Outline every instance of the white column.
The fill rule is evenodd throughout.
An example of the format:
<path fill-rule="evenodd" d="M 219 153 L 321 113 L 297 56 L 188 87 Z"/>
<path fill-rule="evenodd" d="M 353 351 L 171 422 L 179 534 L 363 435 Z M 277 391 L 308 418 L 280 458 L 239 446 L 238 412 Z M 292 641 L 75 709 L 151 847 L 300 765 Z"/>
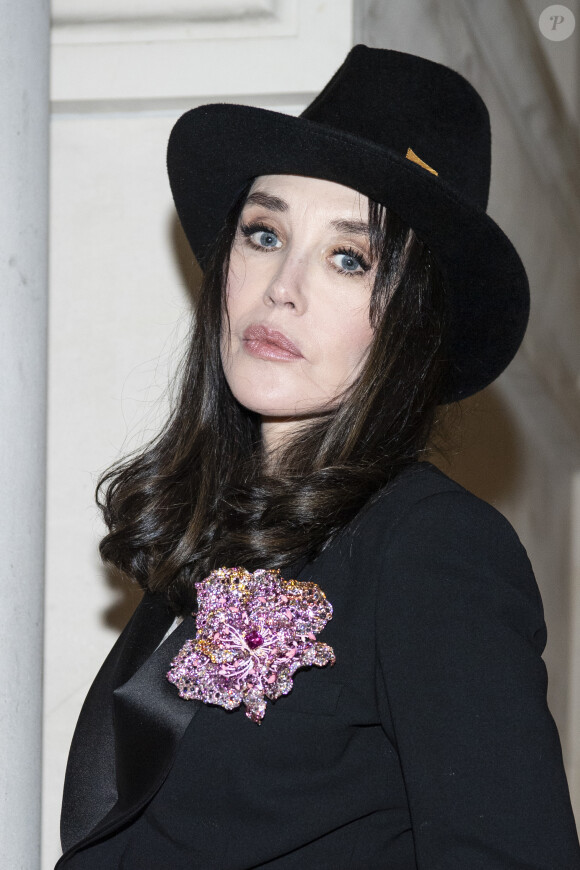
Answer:
<path fill-rule="evenodd" d="M 0 143 L 0 767 L 0 837 L 2 866 L 16 870 L 33 870 L 39 866 L 43 641 L 43 573 L 44 565 L 46 369 L 48 142 L 48 88 L 49 0 L 0 0 L 0 114 L 3 122 Z"/>

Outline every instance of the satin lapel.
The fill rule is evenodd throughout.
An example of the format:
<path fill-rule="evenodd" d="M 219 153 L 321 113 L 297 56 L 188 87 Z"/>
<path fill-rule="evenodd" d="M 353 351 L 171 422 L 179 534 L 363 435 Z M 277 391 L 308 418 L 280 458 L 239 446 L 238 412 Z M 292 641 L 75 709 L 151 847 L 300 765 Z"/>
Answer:
<path fill-rule="evenodd" d="M 110 811 L 82 842 L 76 844 L 75 851 L 109 835 L 136 815 L 152 798 L 161 786 L 169 771 L 182 735 L 199 708 L 201 702 L 184 700 L 179 697 L 177 690 L 166 678 L 171 662 L 187 639 L 195 635 L 195 619 L 187 616 L 183 622 L 147 660 L 130 679 L 114 691 L 114 720 L 116 753 L 118 800 Z"/>
<path fill-rule="evenodd" d="M 115 690 L 114 699 L 117 781 L 119 796 L 118 809 L 124 812 L 154 794 L 166 775 L 178 744 L 186 728 L 199 707 L 199 703 L 195 701 L 185 701 L 179 697 L 177 690 L 166 678 L 171 662 L 187 639 L 195 636 L 195 620 L 189 615 L 181 624 L 134 675 L 130 680 Z"/>
<path fill-rule="evenodd" d="M 155 648 L 171 623 L 172 617 L 159 597 L 145 595 L 106 659 L 93 683 L 82 708 L 71 745 L 64 788 L 61 830 L 61 839 L 65 851 L 80 843 L 105 818 L 118 800 L 115 770 L 115 739 L 113 723 L 113 690 L 119 683 L 126 681 Z"/>
<path fill-rule="evenodd" d="M 168 609 L 163 599 L 158 596 L 146 595 L 135 613 L 135 617 L 129 624 L 122 654 L 115 672 L 115 680 L 113 688 L 120 686 L 130 679 L 155 650 L 173 621 L 174 616 Z"/>

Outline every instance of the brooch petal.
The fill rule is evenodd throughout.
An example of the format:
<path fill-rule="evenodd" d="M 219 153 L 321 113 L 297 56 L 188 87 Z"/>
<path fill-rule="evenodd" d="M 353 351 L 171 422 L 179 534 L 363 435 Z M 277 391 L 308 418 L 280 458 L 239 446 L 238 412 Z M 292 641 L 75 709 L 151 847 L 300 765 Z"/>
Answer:
<path fill-rule="evenodd" d="M 172 662 L 166 678 L 177 687 L 180 696 L 187 700 L 195 699 L 232 710 L 244 703 L 247 717 L 259 724 L 265 713 L 267 699 L 273 700 L 290 692 L 293 685 L 292 675 L 300 668 L 335 664 L 333 648 L 316 640 L 316 636 L 332 617 L 332 606 L 316 583 L 282 579 L 279 570 L 257 570 L 253 574 L 242 568 L 222 568 L 213 572 L 204 580 L 196 583 L 198 606 L 196 621 L 196 637 L 187 641 Z"/>

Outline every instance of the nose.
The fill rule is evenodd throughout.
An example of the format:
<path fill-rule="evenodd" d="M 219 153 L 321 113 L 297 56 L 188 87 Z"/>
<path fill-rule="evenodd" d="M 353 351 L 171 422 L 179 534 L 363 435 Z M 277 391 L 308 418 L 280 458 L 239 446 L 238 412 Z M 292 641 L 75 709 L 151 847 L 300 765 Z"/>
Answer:
<path fill-rule="evenodd" d="M 264 303 L 269 306 L 282 306 L 291 310 L 297 314 L 302 314 L 306 309 L 306 297 L 305 293 L 308 267 L 306 257 L 288 249 L 284 254 L 271 256 L 274 261 L 274 269 L 264 293 Z"/>

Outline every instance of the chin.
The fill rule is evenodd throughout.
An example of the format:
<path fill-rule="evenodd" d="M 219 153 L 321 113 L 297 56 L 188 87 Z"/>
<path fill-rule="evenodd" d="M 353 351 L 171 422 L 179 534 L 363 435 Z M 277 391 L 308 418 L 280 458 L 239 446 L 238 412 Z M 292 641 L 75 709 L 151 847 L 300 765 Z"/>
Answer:
<path fill-rule="evenodd" d="M 265 418 L 283 418 L 301 416 L 308 416 L 316 412 L 316 408 L 288 399 L 279 398 L 275 400 L 254 395 L 246 395 L 243 393 L 234 393 L 235 398 L 247 409 Z"/>
<path fill-rule="evenodd" d="M 280 392 L 256 388 L 256 384 L 230 384 L 229 385 L 236 400 L 247 409 L 263 417 L 274 418 L 281 418 L 314 415 L 321 412 L 321 402 L 314 399 L 305 399 L 303 395 L 298 395 L 292 392 Z"/>

